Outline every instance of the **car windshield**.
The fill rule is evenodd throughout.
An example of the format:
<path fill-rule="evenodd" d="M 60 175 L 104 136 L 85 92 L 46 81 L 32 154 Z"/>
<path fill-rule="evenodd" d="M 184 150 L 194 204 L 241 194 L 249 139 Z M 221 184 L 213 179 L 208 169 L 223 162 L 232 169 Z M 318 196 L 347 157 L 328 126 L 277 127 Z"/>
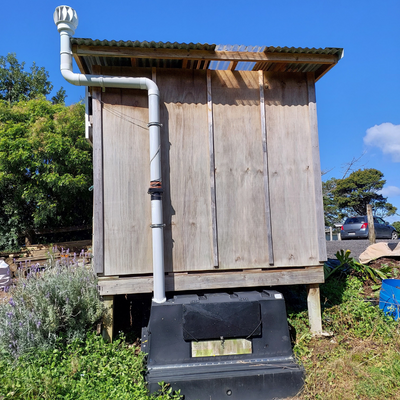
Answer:
<path fill-rule="evenodd" d="M 352 224 L 363 223 L 364 221 L 364 217 L 350 217 L 352 218 L 348 218 L 345 222 L 345 224 Z"/>

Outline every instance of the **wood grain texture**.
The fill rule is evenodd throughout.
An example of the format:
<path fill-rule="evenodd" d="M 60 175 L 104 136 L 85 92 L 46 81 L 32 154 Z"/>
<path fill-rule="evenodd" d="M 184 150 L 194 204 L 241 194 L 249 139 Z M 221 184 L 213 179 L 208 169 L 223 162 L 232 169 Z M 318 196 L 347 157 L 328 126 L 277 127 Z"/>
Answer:
<path fill-rule="evenodd" d="M 305 74 L 271 73 L 265 73 L 264 77 L 267 87 L 265 91 L 265 102 L 266 112 L 268 157 L 272 228 L 275 266 L 284 266 L 318 265 L 320 259 L 318 243 L 315 233 L 317 229 L 315 197 L 315 173 L 320 180 L 320 170 L 316 171 L 311 149 L 312 145 L 310 130 L 308 101 L 307 80 Z"/>
<path fill-rule="evenodd" d="M 102 115 L 101 92 L 101 88 L 93 88 L 92 95 L 93 131 L 93 217 L 93 263 L 95 272 L 98 274 L 104 273 L 104 223 L 103 200 L 103 134 Z"/>
<path fill-rule="evenodd" d="M 307 300 L 309 319 L 311 333 L 318 334 L 322 334 L 322 325 L 321 308 L 320 291 L 318 282 L 313 284 L 307 284 Z"/>
<path fill-rule="evenodd" d="M 163 181 L 164 192 L 163 199 L 163 209 L 165 226 L 164 233 L 165 265 L 166 271 L 187 271 L 212 269 L 214 265 L 210 180 L 210 162 L 208 117 L 207 106 L 207 92 L 206 71 L 200 70 L 181 71 L 160 69 L 157 72 L 157 81 L 161 96 L 162 147 Z"/>
<path fill-rule="evenodd" d="M 149 226 L 151 222 L 151 214 L 150 197 L 147 193 L 149 182 L 149 137 L 147 125 L 148 119 L 147 92 L 143 90 L 129 90 L 107 89 L 103 96 L 104 162 L 104 239 L 105 275 L 117 275 L 152 272 L 152 255 L 151 230 Z"/>
<path fill-rule="evenodd" d="M 338 56 L 329 54 L 295 53 L 273 52 L 252 52 L 230 51 L 199 50 L 193 49 L 177 49 L 157 48 L 155 52 L 154 48 L 115 46 L 72 45 L 73 53 L 79 56 L 95 56 L 116 57 L 137 58 L 160 59 L 186 59 L 198 61 L 210 60 L 227 61 L 269 62 L 290 63 L 336 64 L 338 61 Z"/>
<path fill-rule="evenodd" d="M 268 167 L 268 157 L 267 134 L 265 108 L 264 81 L 264 75 L 262 71 L 259 71 L 258 74 L 259 79 L 260 97 L 260 108 L 261 130 L 263 150 L 263 165 L 264 163 L 263 172 L 264 185 L 265 207 L 265 227 L 267 235 L 268 246 L 269 252 L 269 264 L 272 265 L 274 264 L 273 246 L 272 229 L 271 217 L 270 200 L 269 178 Z"/>
<path fill-rule="evenodd" d="M 304 268 L 269 269 L 256 272 L 244 271 L 217 271 L 206 273 L 182 273 L 168 274 L 166 277 L 166 292 L 189 290 L 224 289 L 243 287 L 276 286 L 284 285 L 315 284 L 322 283 L 324 279 L 323 270 L 322 266 L 317 266 Z M 151 276 L 138 276 L 134 277 L 125 277 L 117 279 L 99 279 L 100 295 L 134 294 L 132 293 L 148 293 L 152 292 L 153 286 L 153 280 Z"/>
<path fill-rule="evenodd" d="M 315 84 L 314 73 L 307 73 L 307 80 L 308 102 L 311 148 L 311 152 L 313 165 L 314 187 L 316 221 L 317 226 L 315 232 L 317 238 L 319 259 L 320 263 L 326 261 L 327 257 L 326 247 L 325 226 L 322 189 L 321 172 L 320 161 L 319 142 L 318 133 L 317 112 L 316 105 Z"/>
<path fill-rule="evenodd" d="M 209 141 L 210 165 L 210 178 L 211 200 L 212 232 L 213 230 L 213 247 L 214 267 L 218 267 L 219 263 L 218 246 L 217 216 L 216 203 L 215 173 L 215 166 L 214 133 L 213 114 L 212 91 L 212 83 L 211 72 L 209 69 L 207 72 L 207 105 L 208 119 Z"/>
<path fill-rule="evenodd" d="M 214 129 L 216 193 L 218 230 L 219 268 L 225 269 L 240 268 L 252 268 L 269 264 L 267 233 L 265 227 L 265 211 L 264 178 L 263 172 L 264 166 L 260 114 L 260 92 L 257 72 L 231 71 L 213 71 L 212 76 L 213 108 Z"/>

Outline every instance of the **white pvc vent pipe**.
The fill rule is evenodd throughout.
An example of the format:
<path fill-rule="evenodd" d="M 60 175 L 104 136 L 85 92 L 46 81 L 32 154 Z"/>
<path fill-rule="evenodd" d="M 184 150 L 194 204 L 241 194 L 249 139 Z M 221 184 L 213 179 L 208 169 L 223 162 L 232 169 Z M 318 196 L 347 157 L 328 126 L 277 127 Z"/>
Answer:
<path fill-rule="evenodd" d="M 155 82 L 147 78 L 120 77 L 97 75 L 89 75 L 73 73 L 72 61 L 72 53 L 70 39 L 73 36 L 78 25 L 78 17 L 76 11 L 68 6 L 60 6 L 55 9 L 53 17 L 58 30 L 60 34 L 60 51 L 61 61 L 60 68 L 63 76 L 70 84 L 81 86 L 105 87 L 140 89 L 148 90 L 150 152 L 150 185 L 152 220 L 153 270 L 153 301 L 157 303 L 162 303 L 166 301 L 165 292 L 164 261 L 163 229 L 161 172 L 160 129 L 160 109 L 159 90 Z"/>

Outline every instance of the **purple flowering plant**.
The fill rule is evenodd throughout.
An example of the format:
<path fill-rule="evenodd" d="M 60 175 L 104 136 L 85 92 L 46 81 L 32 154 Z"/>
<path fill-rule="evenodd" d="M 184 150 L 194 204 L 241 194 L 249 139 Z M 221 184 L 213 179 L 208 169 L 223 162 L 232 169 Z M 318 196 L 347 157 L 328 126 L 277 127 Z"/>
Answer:
<path fill-rule="evenodd" d="M 20 276 L 15 286 L 11 288 L 12 296 L 8 302 L 0 304 L 0 352 L 14 358 L 29 352 L 53 348 L 57 342 L 70 343 L 77 339 L 84 339 L 87 332 L 103 317 L 104 307 L 98 292 L 97 279 L 90 262 L 91 254 L 82 251 L 79 255 L 70 256 L 69 251 L 62 249 L 61 255 L 67 255 L 63 257 L 57 258 L 54 249 L 50 252 L 47 263 L 41 266 L 34 264 L 28 265 L 26 277 Z"/>

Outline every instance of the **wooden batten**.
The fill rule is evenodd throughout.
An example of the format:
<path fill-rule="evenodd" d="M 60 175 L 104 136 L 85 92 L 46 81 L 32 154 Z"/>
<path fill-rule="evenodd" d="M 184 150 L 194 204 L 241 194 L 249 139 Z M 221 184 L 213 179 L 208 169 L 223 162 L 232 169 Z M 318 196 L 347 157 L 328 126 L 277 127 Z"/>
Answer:
<path fill-rule="evenodd" d="M 101 88 L 92 88 L 92 95 L 93 129 L 93 187 L 94 185 L 93 196 L 93 260 L 95 272 L 102 275 L 104 272 L 104 221 L 103 196 L 104 192 L 103 179 L 104 166 L 103 165 L 103 133 L 102 98 Z"/>
<path fill-rule="evenodd" d="M 233 271 L 219 271 L 198 273 L 171 273 L 166 275 L 165 282 L 167 292 L 181 291 L 190 291 L 221 289 L 227 290 L 233 288 L 258 287 L 265 287 L 306 284 L 313 284 L 315 288 L 324 281 L 323 267 L 313 266 L 314 267 L 270 269 L 259 271 L 249 271 L 245 270 Z M 153 288 L 153 280 L 152 276 L 136 276 L 132 277 L 109 278 L 99 280 L 100 294 L 102 295 L 151 292 Z"/>
<path fill-rule="evenodd" d="M 307 73 L 307 88 L 308 98 L 309 120 L 309 125 L 311 144 L 311 152 L 313 167 L 314 171 L 320 171 L 320 159 L 318 135 L 317 112 L 316 107 L 315 84 L 315 78 L 314 73 Z M 326 247 L 325 228 L 323 202 L 322 185 L 320 176 L 314 172 L 313 176 L 314 178 L 314 195 L 315 205 L 316 227 L 315 234 L 317 235 L 318 251 L 319 256 L 318 260 L 323 263 L 327 258 Z"/>
<path fill-rule="evenodd" d="M 235 61 L 258 62 L 291 63 L 337 64 L 338 56 L 329 54 L 295 53 L 271 52 L 251 52 L 229 51 L 198 50 L 190 49 L 177 49 L 157 48 L 155 52 L 155 48 L 131 47 L 93 46 L 91 45 L 73 45 L 73 53 L 80 57 L 85 56 L 138 58 L 157 59 L 178 59 L 218 61 Z"/>
<path fill-rule="evenodd" d="M 259 77 L 260 97 L 260 109 L 261 131 L 262 137 L 263 159 L 264 188 L 265 204 L 265 227 L 267 235 L 269 254 L 269 264 L 272 266 L 274 263 L 272 228 L 271 218 L 270 197 L 269 180 L 268 157 L 267 134 L 266 122 L 265 109 L 265 99 L 264 90 L 265 86 L 264 81 L 264 73 L 261 71 L 258 72 Z"/>
<path fill-rule="evenodd" d="M 218 246 L 217 214 L 216 209 L 216 198 L 215 175 L 215 167 L 214 144 L 214 138 L 213 115 L 212 90 L 211 71 L 207 71 L 207 113 L 208 121 L 209 141 L 210 163 L 210 181 L 211 203 L 212 230 L 213 234 L 213 242 L 212 242 L 214 262 L 214 267 L 218 267 L 219 263 Z"/>

